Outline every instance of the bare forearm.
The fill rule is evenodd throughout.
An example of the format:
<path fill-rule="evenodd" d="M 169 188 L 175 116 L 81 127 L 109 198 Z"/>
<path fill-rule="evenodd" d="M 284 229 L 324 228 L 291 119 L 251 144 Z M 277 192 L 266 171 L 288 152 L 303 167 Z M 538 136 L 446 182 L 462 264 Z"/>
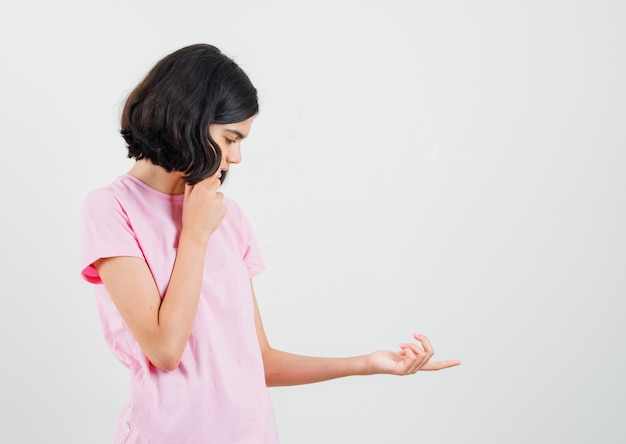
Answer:
<path fill-rule="evenodd" d="M 168 287 L 161 303 L 158 314 L 158 326 L 161 346 L 165 359 L 170 361 L 170 366 L 176 366 L 186 346 L 196 315 L 202 281 L 206 244 L 199 242 L 187 241 L 181 238 L 176 259 Z"/>
<path fill-rule="evenodd" d="M 266 385 L 271 386 L 285 386 L 314 383 L 347 376 L 369 374 L 366 367 L 367 361 L 367 356 L 361 356 L 333 358 L 306 356 L 294 354 L 272 349 L 268 349 L 263 355 L 266 378 Z"/>

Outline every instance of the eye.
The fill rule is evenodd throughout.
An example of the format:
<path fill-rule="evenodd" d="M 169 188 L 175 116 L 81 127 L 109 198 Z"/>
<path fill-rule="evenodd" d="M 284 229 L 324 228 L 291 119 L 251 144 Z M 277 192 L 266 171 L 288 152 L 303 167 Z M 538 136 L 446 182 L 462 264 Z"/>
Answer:
<path fill-rule="evenodd" d="M 236 140 L 232 139 L 226 138 L 228 144 L 232 144 L 236 143 Z"/>

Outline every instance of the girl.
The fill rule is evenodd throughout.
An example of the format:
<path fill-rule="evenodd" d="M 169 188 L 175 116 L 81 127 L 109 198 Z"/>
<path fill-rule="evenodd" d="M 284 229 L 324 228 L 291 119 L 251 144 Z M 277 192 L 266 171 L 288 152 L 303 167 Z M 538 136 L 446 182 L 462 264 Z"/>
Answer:
<path fill-rule="evenodd" d="M 416 343 L 401 344 L 399 352 L 377 351 L 368 355 L 345 358 L 325 358 L 301 356 L 273 349 L 266 339 L 251 280 L 265 268 L 252 231 L 242 210 L 219 191 L 230 165 L 241 162 L 241 144 L 248 134 L 258 109 L 257 91 L 239 66 L 213 46 L 201 44 L 184 47 L 160 60 L 130 95 L 122 112 L 121 133 L 128 147 L 128 157 L 136 159 L 134 166 L 108 186 L 89 192 L 81 207 L 81 268 L 83 278 L 94 285 L 105 339 L 119 360 L 130 369 L 131 378 L 130 398 L 119 417 L 115 434 L 115 443 L 190 444 L 278 443 L 267 387 L 311 383 L 350 375 L 385 374 L 407 375 L 422 370 L 437 370 L 459 365 L 459 361 L 430 361 L 434 351 L 426 336 L 414 334 Z"/>

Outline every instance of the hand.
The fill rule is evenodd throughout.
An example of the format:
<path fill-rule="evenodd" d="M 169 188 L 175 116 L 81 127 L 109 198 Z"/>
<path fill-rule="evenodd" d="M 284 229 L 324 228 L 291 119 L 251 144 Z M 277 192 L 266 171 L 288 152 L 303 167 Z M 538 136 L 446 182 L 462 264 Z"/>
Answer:
<path fill-rule="evenodd" d="M 460 361 L 456 360 L 440 361 L 430 361 L 434 353 L 432 346 L 426 336 L 414 333 L 414 338 L 421 344 L 409 343 L 400 344 L 400 351 L 394 352 L 383 350 L 376 351 L 367 356 L 366 366 L 371 374 L 385 374 L 404 375 L 413 374 L 419 371 L 434 371 L 460 365 Z"/>
<path fill-rule="evenodd" d="M 206 242 L 210 236 L 218 227 L 225 215 L 226 211 L 226 207 L 223 203 L 223 193 L 218 191 L 221 184 L 220 179 L 220 171 L 216 174 L 199 182 L 193 186 L 186 183 L 183 203 L 182 222 L 182 229 L 186 234 L 190 234 L 199 238 Z"/>

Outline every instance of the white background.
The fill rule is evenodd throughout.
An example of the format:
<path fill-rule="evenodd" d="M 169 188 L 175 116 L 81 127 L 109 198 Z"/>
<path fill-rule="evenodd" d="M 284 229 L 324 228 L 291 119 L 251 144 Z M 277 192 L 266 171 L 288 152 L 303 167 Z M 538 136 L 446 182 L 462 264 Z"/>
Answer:
<path fill-rule="evenodd" d="M 131 166 L 118 130 L 118 115 L 126 95 L 157 60 L 177 48 L 200 41 L 215 44 L 240 64 L 258 87 L 262 110 L 243 149 L 244 162 L 232 170 L 224 191 L 241 204 L 252 222 L 268 266 L 255 283 L 267 332 L 273 347 L 306 354 L 337 356 L 360 354 L 380 348 L 394 349 L 416 330 L 429 335 L 440 359 L 462 359 L 462 367 L 403 378 L 388 376 L 356 377 L 301 387 L 271 389 L 282 443 L 615 443 L 624 441 L 626 404 L 625 310 L 626 282 L 626 43 L 624 1 L 315 1 L 29 1 L 2 1 L 0 8 L 0 107 L 2 184 L 0 352 L 0 443 L 110 443 L 117 414 L 127 396 L 127 372 L 107 349 L 102 338 L 91 287 L 80 279 L 78 267 L 78 207 L 87 191 L 108 183 Z"/>

